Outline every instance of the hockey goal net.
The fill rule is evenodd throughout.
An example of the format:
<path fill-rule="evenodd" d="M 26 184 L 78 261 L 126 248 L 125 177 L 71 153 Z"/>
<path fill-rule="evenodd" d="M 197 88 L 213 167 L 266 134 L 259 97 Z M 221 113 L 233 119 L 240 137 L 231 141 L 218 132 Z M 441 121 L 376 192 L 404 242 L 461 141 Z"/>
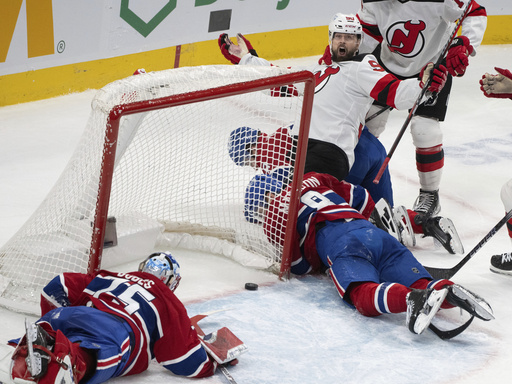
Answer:
<path fill-rule="evenodd" d="M 237 165 L 230 156 L 228 148 L 231 133 L 238 128 L 247 127 L 261 131 L 261 141 L 276 139 L 275 132 L 282 127 L 293 127 L 293 149 L 279 154 L 279 165 L 294 165 L 289 218 L 296 216 L 296 202 L 301 183 L 315 80 L 310 72 L 273 67 L 225 66 L 202 66 L 175 69 L 132 76 L 112 83 L 99 90 L 93 100 L 91 113 L 81 140 L 63 173 L 42 204 L 19 231 L 0 250 L 0 305 L 22 312 L 37 313 L 41 289 L 52 278 L 62 272 L 91 272 L 133 260 L 141 260 L 155 249 L 182 247 L 222 254 L 250 267 L 277 269 L 282 276 L 289 271 L 288 249 L 294 230 L 286 230 L 284 246 L 269 244 L 260 225 L 248 222 L 244 215 L 244 198 L 247 184 L 256 174 L 272 170 Z M 275 97 L 292 84 L 302 92 L 291 97 Z M 280 147 L 274 143 L 268 150 Z"/>

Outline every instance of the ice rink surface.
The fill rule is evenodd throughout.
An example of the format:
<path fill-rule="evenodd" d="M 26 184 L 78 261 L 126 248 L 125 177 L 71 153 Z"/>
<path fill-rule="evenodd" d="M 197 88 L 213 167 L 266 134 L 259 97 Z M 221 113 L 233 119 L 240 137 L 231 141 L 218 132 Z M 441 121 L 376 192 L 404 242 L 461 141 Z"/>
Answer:
<path fill-rule="evenodd" d="M 310 277 L 281 282 L 272 274 L 247 268 L 219 256 L 184 250 L 172 250 L 181 264 L 182 281 L 176 293 L 185 304 L 190 316 L 215 310 L 227 309 L 200 321 L 204 330 L 209 332 L 227 325 L 250 349 L 230 371 L 237 383 L 394 383 L 501 383 L 508 380 L 512 358 L 511 296 L 512 292 L 512 277 L 489 272 L 489 256 L 512 250 L 512 244 L 502 228 L 452 279 L 487 299 L 494 309 L 496 319 L 487 323 L 476 319 L 467 331 L 450 341 L 442 341 L 429 331 L 421 335 L 414 335 L 405 328 L 405 314 L 366 318 L 343 304 L 331 282 L 325 277 Z M 486 99 L 480 91 L 478 81 L 484 72 L 494 72 L 493 66 L 512 69 L 512 45 L 480 47 L 478 55 L 472 58 L 465 76 L 454 80 L 447 120 L 442 125 L 444 134 L 445 168 L 440 192 L 442 215 L 454 220 L 467 253 L 489 232 L 505 213 L 500 198 L 500 187 L 512 177 L 512 122 L 510 118 L 512 99 Z M 95 90 L 56 98 L 0 108 L 0 244 L 4 244 L 35 210 L 59 177 L 79 140 L 88 118 L 90 103 Z M 418 193 L 418 184 L 411 136 L 406 132 L 390 162 L 396 204 L 411 207 Z M 451 255 L 428 239 L 420 239 L 412 251 L 424 265 L 450 268 L 461 259 L 462 255 Z M 175 377 L 154 363 L 145 374 L 111 380 L 118 383 L 190 383 L 189 379 Z M 0 343 L 24 334 L 23 315 L 0 309 Z M 393 111 L 381 139 L 388 150 L 407 116 L 406 112 Z M 442 326 L 454 325 L 459 315 L 456 310 L 440 311 L 435 321 Z M 280 65 L 305 65 L 314 63 L 317 58 L 276 61 Z M 201 383 L 225 383 L 225 378 L 219 373 Z M 249 281 L 261 284 L 257 291 L 244 291 L 244 283 Z M 119 270 L 128 271 L 136 268 L 136 262 L 119 266 Z"/>

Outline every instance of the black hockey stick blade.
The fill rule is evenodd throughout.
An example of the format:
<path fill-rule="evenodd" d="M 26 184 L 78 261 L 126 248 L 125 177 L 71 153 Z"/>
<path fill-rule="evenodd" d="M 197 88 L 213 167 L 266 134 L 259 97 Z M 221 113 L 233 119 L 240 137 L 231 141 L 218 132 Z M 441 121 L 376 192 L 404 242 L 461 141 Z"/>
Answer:
<path fill-rule="evenodd" d="M 450 279 L 472 258 L 508 221 L 512 218 L 512 209 L 500 220 L 480 242 L 458 263 L 454 267 L 446 269 L 440 268 L 428 267 L 424 267 L 430 274 L 434 279 Z"/>
<path fill-rule="evenodd" d="M 473 314 L 470 319 L 460 326 L 454 329 L 450 330 L 442 330 L 435 326 L 431 323 L 429 325 L 429 329 L 435 333 L 438 337 L 444 340 L 447 340 L 453 338 L 457 336 L 467 329 L 472 322 L 475 316 Z"/>

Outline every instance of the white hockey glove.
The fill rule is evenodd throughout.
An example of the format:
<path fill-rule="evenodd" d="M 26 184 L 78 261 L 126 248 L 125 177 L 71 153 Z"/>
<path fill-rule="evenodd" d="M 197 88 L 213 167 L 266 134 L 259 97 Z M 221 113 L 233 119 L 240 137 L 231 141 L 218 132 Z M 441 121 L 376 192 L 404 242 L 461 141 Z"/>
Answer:
<path fill-rule="evenodd" d="M 511 71 L 501 68 L 495 67 L 495 69 L 499 74 L 484 74 L 479 82 L 481 86 L 480 88 L 485 96 L 491 98 L 512 98 L 512 75 Z"/>
<path fill-rule="evenodd" d="M 240 33 L 237 34 L 237 45 L 232 43 L 227 33 L 224 33 L 219 36 L 218 42 L 221 52 L 227 60 L 234 64 L 238 64 L 243 56 L 250 52 L 254 56 L 258 56 L 255 50 L 252 46 L 250 42 Z"/>

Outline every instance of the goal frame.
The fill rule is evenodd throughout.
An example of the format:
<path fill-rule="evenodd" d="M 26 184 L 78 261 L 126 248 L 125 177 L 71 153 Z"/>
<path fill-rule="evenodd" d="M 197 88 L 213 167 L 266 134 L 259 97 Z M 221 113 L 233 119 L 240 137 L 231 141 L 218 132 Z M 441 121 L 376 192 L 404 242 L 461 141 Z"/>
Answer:
<path fill-rule="evenodd" d="M 102 170 L 99 182 L 98 197 L 95 209 L 93 226 L 95 234 L 91 242 L 87 273 L 94 274 L 101 268 L 101 264 L 107 221 L 116 152 L 116 145 L 111 144 L 117 142 L 121 118 L 129 115 L 216 99 L 246 93 L 248 89 L 252 92 L 274 88 L 299 83 L 304 83 L 304 90 L 300 124 L 301 128 L 298 139 L 298 144 L 294 167 L 293 179 L 290 185 L 291 190 L 290 203 L 284 239 L 283 251 L 279 275 L 280 279 L 289 279 L 293 247 L 298 235 L 295 226 L 298 214 L 298 209 L 304 169 L 314 93 L 316 83 L 313 73 L 309 71 L 298 72 L 238 83 L 202 90 L 174 95 L 148 100 L 116 105 L 109 112 L 106 125 L 106 133 L 103 148 Z"/>

